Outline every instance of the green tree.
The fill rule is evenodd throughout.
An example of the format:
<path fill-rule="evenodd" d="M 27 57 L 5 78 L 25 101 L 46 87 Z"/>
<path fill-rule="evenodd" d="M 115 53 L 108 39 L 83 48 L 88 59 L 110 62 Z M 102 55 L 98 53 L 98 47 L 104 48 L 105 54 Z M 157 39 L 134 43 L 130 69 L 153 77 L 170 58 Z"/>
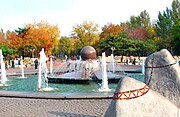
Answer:
<path fill-rule="evenodd" d="M 139 56 L 143 55 L 147 55 L 151 53 L 156 51 L 157 49 L 154 41 L 149 39 L 144 41 L 145 40 L 137 40 L 125 38 L 118 36 L 110 36 L 105 40 L 101 40 L 99 46 L 101 50 L 107 52 L 105 53 L 110 54 L 111 52 L 111 47 L 114 47 L 115 49 L 114 53 L 116 54 L 114 55 L 120 55 L 118 54 L 125 55 L 141 55 Z"/>
<path fill-rule="evenodd" d="M 173 50 L 174 54 L 179 55 L 180 55 L 180 48 L 179 50 L 180 42 L 180 19 L 176 21 L 172 31 L 173 37 L 172 43 L 173 47 Z"/>
<path fill-rule="evenodd" d="M 173 24 L 171 18 L 170 13 L 170 9 L 166 8 L 166 11 L 163 12 L 163 15 L 160 11 L 159 13 L 157 23 L 155 26 L 156 26 L 155 30 L 158 36 L 162 37 L 165 41 L 166 39 L 167 44 L 169 44 L 170 40 L 172 37 L 171 31 L 172 29 Z M 170 45 L 165 45 L 166 47 Z"/>
<path fill-rule="evenodd" d="M 15 53 L 14 49 L 9 48 L 7 45 L 1 43 L 0 46 L 0 50 L 2 50 L 3 54 L 3 56 L 7 59 L 9 59 L 13 57 L 11 56 Z"/>
<path fill-rule="evenodd" d="M 145 27 L 147 30 L 150 26 L 151 27 L 150 17 L 148 12 L 145 10 L 141 12 L 139 16 L 131 16 L 130 19 L 130 27 L 134 29 L 136 28 Z"/>
<path fill-rule="evenodd" d="M 170 49 L 172 49 L 168 47 L 173 47 L 172 43 L 171 42 L 173 38 L 173 36 L 172 32 L 173 26 L 175 23 L 180 17 L 180 2 L 178 0 L 174 0 L 172 3 L 172 8 L 170 9 L 171 8 L 166 8 L 166 10 L 162 12 L 164 13 L 159 12 L 158 17 L 157 24 L 156 22 L 155 29 L 157 36 L 159 36 L 163 39 L 160 41 L 164 44 L 161 44 L 160 49 L 165 48 Z"/>
<path fill-rule="evenodd" d="M 108 54 L 106 55 L 110 55 L 111 53 L 111 48 L 114 47 L 116 51 L 115 52 L 115 53 L 119 51 L 117 51 L 118 47 L 117 45 L 118 43 L 118 37 L 116 36 L 108 36 L 106 39 L 102 40 L 100 40 L 99 47 L 101 51 L 100 52 L 100 53 L 105 52 Z"/>
<path fill-rule="evenodd" d="M 170 13 L 172 18 L 173 22 L 176 22 L 179 18 L 180 20 L 180 2 L 178 0 L 174 0 L 172 3 L 171 8 L 172 6 L 172 9 Z"/>
<path fill-rule="evenodd" d="M 85 46 L 91 46 L 98 42 L 99 40 L 98 28 L 98 24 L 92 23 L 94 22 L 88 21 L 90 22 L 84 22 L 81 24 L 76 25 L 73 27 L 72 36 L 72 37 L 78 41 L 76 41 L 76 45 L 78 48 L 76 49 L 80 49 Z"/>
<path fill-rule="evenodd" d="M 139 39 L 140 40 L 146 40 L 150 38 L 153 38 L 155 35 L 155 33 L 150 21 L 150 17 L 147 11 L 145 10 L 141 12 L 140 15 L 136 16 L 132 16 L 130 17 L 130 21 L 125 23 L 121 23 L 121 25 L 123 28 L 123 30 L 121 34 L 119 34 L 123 37 L 137 40 Z"/>
<path fill-rule="evenodd" d="M 73 46 L 70 38 L 66 37 L 61 37 L 59 41 L 58 46 L 59 53 L 65 53 L 66 55 L 70 55 L 72 51 L 72 46 Z"/>

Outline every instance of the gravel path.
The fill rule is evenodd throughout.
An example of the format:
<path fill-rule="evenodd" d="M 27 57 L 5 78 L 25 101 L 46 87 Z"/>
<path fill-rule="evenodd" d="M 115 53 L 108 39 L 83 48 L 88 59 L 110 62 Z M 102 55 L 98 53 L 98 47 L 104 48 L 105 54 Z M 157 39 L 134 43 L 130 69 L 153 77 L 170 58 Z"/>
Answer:
<path fill-rule="evenodd" d="M 48 99 L 39 99 L 19 98 L 8 98 L 0 97 L 0 117 L 100 117 L 104 116 L 105 113 L 111 101 L 111 99 L 74 99 L 68 100 L 62 99 L 58 100 Z"/>

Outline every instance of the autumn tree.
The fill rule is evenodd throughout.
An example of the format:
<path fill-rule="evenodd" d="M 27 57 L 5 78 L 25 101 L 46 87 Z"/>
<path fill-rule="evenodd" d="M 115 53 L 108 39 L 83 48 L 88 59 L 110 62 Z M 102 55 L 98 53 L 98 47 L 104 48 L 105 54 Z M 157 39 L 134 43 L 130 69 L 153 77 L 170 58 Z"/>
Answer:
<path fill-rule="evenodd" d="M 5 34 L 2 28 L 0 31 L 0 42 L 4 40 L 5 38 Z"/>
<path fill-rule="evenodd" d="M 106 26 L 105 24 L 103 28 L 102 26 L 102 31 L 100 35 L 100 40 L 104 40 L 107 39 L 108 36 L 118 36 L 123 30 L 121 26 L 117 24 L 118 25 L 112 24 L 107 24 Z"/>
<path fill-rule="evenodd" d="M 129 38 L 136 40 L 147 40 L 149 38 L 148 33 L 145 28 L 141 27 L 143 28 L 137 28 L 131 31 L 130 35 L 129 33 Z"/>
<path fill-rule="evenodd" d="M 51 25 L 45 22 L 39 22 L 41 23 L 37 23 L 29 24 L 25 25 L 23 28 L 19 28 L 13 32 L 9 33 L 8 32 L 7 42 L 8 46 L 13 49 L 17 52 L 17 54 L 16 56 L 22 55 L 23 56 L 30 56 L 31 53 L 32 55 L 32 49 L 33 51 L 34 49 L 33 54 L 34 52 L 36 56 L 39 56 L 39 53 L 43 47 L 45 50 L 47 55 L 53 54 L 52 53 L 52 49 L 53 51 L 55 47 L 57 47 L 59 36 L 59 30 L 57 26 Z"/>
<path fill-rule="evenodd" d="M 5 30 L 1 29 L 0 34 L 0 48 L 2 51 L 5 58 L 5 59 L 9 59 L 14 58 L 15 53 L 16 53 L 15 49 L 11 48 L 10 43 L 9 45 L 9 40 L 7 38 L 11 32 L 9 30 L 5 32 L 3 31 Z"/>
<path fill-rule="evenodd" d="M 31 27 L 26 28 L 26 27 L 22 28 L 18 28 L 18 30 L 15 30 L 16 35 L 17 36 L 13 39 L 12 44 L 18 44 L 16 43 L 21 42 L 17 45 L 19 45 L 18 50 L 18 52 L 21 52 L 21 54 L 24 58 L 24 55 L 28 55 L 29 44 L 30 42 L 28 38 L 27 37 L 27 32 L 30 28 Z"/>
<path fill-rule="evenodd" d="M 146 40 L 154 37 L 155 36 L 155 32 L 150 21 L 150 17 L 147 11 L 145 10 L 141 12 L 140 15 L 136 16 L 132 16 L 130 17 L 130 21 L 125 23 L 121 23 L 121 25 L 123 28 L 123 33 L 122 31 L 121 36 L 126 38 L 138 40 Z"/>
<path fill-rule="evenodd" d="M 7 44 L 10 48 L 14 49 L 15 53 L 13 56 L 14 57 L 20 55 L 22 55 L 22 47 L 24 47 L 22 38 L 17 36 L 15 32 L 11 32 L 13 33 L 10 33 L 7 39 Z"/>
<path fill-rule="evenodd" d="M 27 33 L 27 37 L 26 37 L 29 41 L 30 43 L 28 45 L 29 48 L 33 48 L 35 49 L 35 53 L 39 53 L 40 52 L 42 48 L 44 48 L 48 55 L 52 54 L 52 51 L 53 49 L 55 53 L 57 48 L 59 38 L 60 36 L 59 37 L 60 32 L 58 26 L 56 25 L 50 25 L 49 23 L 45 22 L 41 22 L 39 23 L 30 24 L 26 25 L 26 27 L 30 27 L 30 28 Z"/>
<path fill-rule="evenodd" d="M 85 46 L 92 46 L 99 41 L 98 26 L 98 24 L 96 24 L 90 21 L 88 22 L 86 21 L 81 24 L 78 24 L 73 27 L 72 36 L 76 41 L 75 44 L 76 42 L 76 49 L 80 50 Z"/>

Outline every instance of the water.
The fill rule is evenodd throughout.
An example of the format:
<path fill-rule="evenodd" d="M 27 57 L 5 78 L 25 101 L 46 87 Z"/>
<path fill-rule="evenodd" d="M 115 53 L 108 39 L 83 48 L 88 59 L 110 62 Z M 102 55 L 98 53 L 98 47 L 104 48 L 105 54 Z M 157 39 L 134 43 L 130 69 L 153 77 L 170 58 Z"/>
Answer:
<path fill-rule="evenodd" d="M 102 54 L 101 64 L 102 62 L 102 85 L 100 89 L 97 90 L 102 91 L 110 91 L 109 87 L 108 86 L 108 81 L 106 69 L 106 60 L 105 56 L 106 58 L 105 53 L 104 51 Z"/>
<path fill-rule="evenodd" d="M 146 73 L 145 72 L 145 60 L 143 58 L 142 63 L 142 74 Z"/>
<path fill-rule="evenodd" d="M 6 79 L 7 81 L 6 76 L 5 64 L 3 58 L 2 50 L 0 50 L 0 57 L 1 71 L 1 83 L 2 85 L 6 85 Z"/>
<path fill-rule="evenodd" d="M 47 58 L 44 52 L 44 48 L 43 47 L 40 53 L 40 59 L 39 70 L 38 85 L 38 89 L 43 91 L 47 91 L 52 90 L 52 88 L 48 86 L 48 81 L 47 77 L 48 69 L 46 65 L 46 58 Z"/>
<path fill-rule="evenodd" d="M 21 72 L 22 76 L 19 78 L 26 78 L 24 75 L 24 70 L 23 59 L 21 55 Z"/>
<path fill-rule="evenodd" d="M 27 76 L 27 78 L 25 79 L 20 79 L 17 77 L 8 78 L 8 81 L 6 82 L 8 86 L 6 86 L 0 87 L 0 90 L 3 91 L 10 91 L 27 92 L 43 92 L 38 90 L 38 75 L 33 75 L 35 76 Z M 55 90 L 49 91 L 46 92 L 50 93 L 57 93 L 55 92 L 62 93 L 101 93 L 97 90 L 101 87 L 98 83 L 95 82 L 93 82 L 89 84 L 64 84 L 48 83 L 49 87 L 53 88 Z M 133 77 L 138 80 L 143 81 L 145 81 L 142 79 L 144 79 L 142 74 L 128 74 L 128 75 Z M 111 83 L 113 84 L 108 84 L 108 86 L 111 90 L 112 89 L 109 93 L 113 93 L 115 90 L 117 86 L 117 83 Z"/>
<path fill-rule="evenodd" d="M 114 56 L 115 55 L 111 54 L 111 62 L 112 66 L 111 64 L 113 72 L 114 73 L 115 72 L 115 68 L 114 61 Z"/>
<path fill-rule="evenodd" d="M 53 72 L 53 68 L 52 57 L 50 59 L 50 74 L 54 73 Z"/>
<path fill-rule="evenodd" d="M 128 73 L 127 76 L 131 77 L 139 81 L 144 82 L 145 82 L 144 75 L 145 74 L 137 73 Z"/>

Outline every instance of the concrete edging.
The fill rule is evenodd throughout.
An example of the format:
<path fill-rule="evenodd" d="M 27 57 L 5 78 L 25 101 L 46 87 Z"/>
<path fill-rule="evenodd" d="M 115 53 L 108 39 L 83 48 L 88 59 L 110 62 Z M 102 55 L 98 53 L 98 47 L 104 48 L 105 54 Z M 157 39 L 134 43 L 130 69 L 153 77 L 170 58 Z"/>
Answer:
<path fill-rule="evenodd" d="M 66 100 L 71 99 L 69 100 L 78 99 L 111 99 L 113 98 L 113 94 L 109 94 L 95 93 L 73 93 L 75 94 L 71 93 L 72 94 L 68 93 L 70 94 L 55 93 L 57 94 L 52 93 L 36 92 L 35 93 L 31 92 L 22 92 L 6 91 L 0 91 L 0 97 L 18 98 L 22 98 L 37 99 L 56 99 L 56 100 L 60 99 L 64 100 L 62 99 Z"/>

